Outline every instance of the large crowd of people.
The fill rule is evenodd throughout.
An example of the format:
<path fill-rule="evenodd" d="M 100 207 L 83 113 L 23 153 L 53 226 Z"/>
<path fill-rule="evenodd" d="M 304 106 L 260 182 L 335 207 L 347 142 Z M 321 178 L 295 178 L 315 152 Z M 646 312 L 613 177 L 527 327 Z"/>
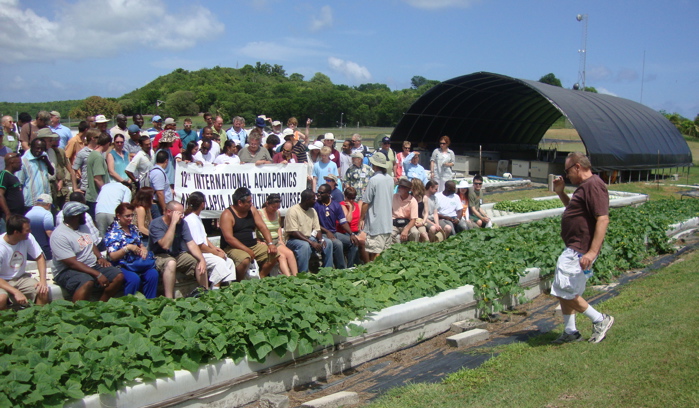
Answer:
<path fill-rule="evenodd" d="M 249 278 L 265 278 L 277 270 L 288 277 L 311 270 L 314 259 L 320 266 L 343 269 L 370 262 L 391 246 L 402 242 L 440 241 L 465 229 L 493 226 L 486 213 L 481 208 L 483 179 L 476 175 L 472 186 L 463 179 L 458 185 L 453 181 L 454 156 L 448 135 L 439 138 L 439 147 L 432 153 L 429 170 L 420 165 L 420 150 L 413 151 L 410 142 L 402 142 L 402 152 L 392 151 L 390 137 L 382 137 L 380 148 L 372 152 L 357 133 L 342 143 L 338 152 L 333 133 L 311 137 L 309 118 L 304 131 L 296 118 L 287 119 L 284 131 L 281 122 L 261 115 L 249 129 L 241 116 L 233 117 L 231 129 L 223 130 L 224 118 L 204 113 L 205 126 L 198 132 L 192 128 L 192 119 L 184 119 L 184 129 L 178 130 L 175 119 L 152 116 L 152 127 L 145 127 L 143 115 L 134 115 L 130 126 L 126 116 L 117 114 L 112 128 L 103 114 L 80 121 L 76 136 L 60 122 L 60 113 L 41 111 L 33 118 L 21 113 L 17 124 L 10 115 L 3 117 L 0 153 L 0 251 L 15 251 L 2 259 L 0 274 L 0 310 L 12 303 L 21 306 L 33 299 L 38 305 L 48 301 L 46 261 L 51 260 L 54 281 L 74 301 L 94 298 L 95 287 L 102 301 L 121 293 L 173 297 L 178 276 L 191 276 L 202 290 L 213 290 Z M 175 168 L 183 163 L 190 165 L 305 163 L 307 171 L 307 189 L 300 194 L 300 201 L 280 215 L 281 196 L 271 191 L 261 209 L 253 205 L 252 192 L 243 186 L 234 191 L 232 203 L 216 220 L 202 220 L 201 215 L 206 206 L 206 195 L 200 191 L 189 195 L 185 203 L 174 201 Z M 33 280 L 26 270 L 27 260 L 36 260 L 40 281 Z M 218 246 L 209 240 L 214 234 L 221 236 Z"/>

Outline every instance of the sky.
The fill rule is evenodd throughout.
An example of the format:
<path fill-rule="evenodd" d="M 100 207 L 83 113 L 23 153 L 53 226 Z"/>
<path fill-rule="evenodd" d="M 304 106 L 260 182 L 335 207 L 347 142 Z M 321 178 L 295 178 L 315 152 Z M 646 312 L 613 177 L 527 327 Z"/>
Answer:
<path fill-rule="evenodd" d="M 579 80 L 581 50 L 585 50 L 585 85 L 595 87 L 598 91 L 642 103 L 654 109 L 676 112 L 692 120 L 699 112 L 699 57 L 696 42 L 699 38 L 699 3 L 695 0 L 444 0 L 354 0 L 349 1 L 219 0 L 0 0 L 0 84 L 0 102 L 40 102 L 84 98 L 94 95 L 116 98 L 176 69 L 195 70 L 217 66 L 241 68 L 246 64 L 265 63 L 282 65 L 287 74 L 300 73 L 308 80 L 318 71 L 328 75 L 335 84 L 385 83 L 392 89 L 410 88 L 413 75 L 441 81 L 481 71 L 534 80 L 553 72 L 567 89 Z"/>

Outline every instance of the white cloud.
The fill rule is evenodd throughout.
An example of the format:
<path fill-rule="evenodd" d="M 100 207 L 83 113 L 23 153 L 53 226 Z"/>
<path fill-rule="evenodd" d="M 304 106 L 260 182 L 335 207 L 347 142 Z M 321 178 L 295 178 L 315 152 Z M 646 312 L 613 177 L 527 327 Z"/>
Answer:
<path fill-rule="evenodd" d="M 334 57 L 328 57 L 328 63 L 331 69 L 336 72 L 341 73 L 353 81 L 359 83 L 371 82 L 372 76 L 367 68 L 351 61 L 347 61 Z"/>
<path fill-rule="evenodd" d="M 326 5 L 320 9 L 320 15 L 311 17 L 311 24 L 310 28 L 312 32 L 318 31 L 325 28 L 331 27 L 333 23 L 333 18 L 332 11 L 331 7 Z"/>
<path fill-rule="evenodd" d="M 586 70 L 586 78 L 589 83 L 590 80 L 595 81 L 602 81 L 609 80 L 613 78 L 613 74 L 612 70 L 605 66 L 593 66 Z"/>
<path fill-rule="evenodd" d="M 616 78 L 616 82 L 634 82 L 638 80 L 640 76 L 636 70 L 628 68 L 622 68 L 617 74 Z"/>
<path fill-rule="evenodd" d="M 619 96 L 605 88 L 601 87 L 595 87 L 599 94 L 603 94 L 613 96 Z"/>
<path fill-rule="evenodd" d="M 224 31 L 224 26 L 211 11 L 199 5 L 189 5 L 181 12 L 169 9 L 163 0 L 79 0 L 73 4 L 60 3 L 54 20 L 36 14 L 32 9 L 23 9 L 17 0 L 0 0 L 0 53 L 5 61 L 42 61 L 64 59 L 79 59 L 111 56 L 134 47 L 148 47 L 156 49 L 179 50 L 193 47 L 201 40 L 215 36 Z"/>
<path fill-rule="evenodd" d="M 402 0 L 410 5 L 416 8 L 432 10 L 447 8 L 466 8 L 479 3 L 483 0 Z"/>
<path fill-rule="evenodd" d="M 238 55 L 246 56 L 259 61 L 266 60 L 289 61 L 297 60 L 300 57 L 327 55 L 323 50 L 328 48 L 326 44 L 319 40 L 311 39 L 289 37 L 283 39 L 279 42 L 256 41 L 248 43 L 241 48 L 233 51 Z"/>

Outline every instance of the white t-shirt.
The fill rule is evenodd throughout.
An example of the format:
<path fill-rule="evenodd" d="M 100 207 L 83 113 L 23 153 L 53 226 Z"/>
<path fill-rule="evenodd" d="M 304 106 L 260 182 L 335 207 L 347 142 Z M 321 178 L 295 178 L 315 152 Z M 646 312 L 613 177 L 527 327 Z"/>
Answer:
<path fill-rule="evenodd" d="M 456 217 L 458 211 L 463 209 L 463 206 L 459 197 L 457 193 L 450 196 L 446 196 L 441 192 L 436 194 L 437 201 L 438 207 L 438 214 L 448 217 Z"/>
<path fill-rule="evenodd" d="M 205 229 L 200 217 L 196 213 L 191 213 L 185 217 L 184 220 L 187 224 L 193 241 L 198 245 L 205 244 L 207 237 Z"/>
<path fill-rule="evenodd" d="M 211 148 L 209 153 L 215 158 L 216 157 L 220 154 L 221 148 L 218 142 L 212 141 Z M 202 140 L 198 141 L 198 143 L 201 150 Z"/>
<path fill-rule="evenodd" d="M 11 245 L 5 241 L 6 232 L 0 236 L 0 278 L 8 281 L 24 274 L 26 270 L 27 255 L 31 255 L 35 259 L 43 253 L 39 244 L 30 233 L 28 240 L 22 240 L 15 245 Z"/>
<path fill-rule="evenodd" d="M 213 164 L 217 165 L 222 164 L 240 164 L 240 160 L 238 156 L 234 154 L 233 156 L 229 156 L 225 154 L 219 154 L 221 155 L 217 156 L 213 163 Z"/>

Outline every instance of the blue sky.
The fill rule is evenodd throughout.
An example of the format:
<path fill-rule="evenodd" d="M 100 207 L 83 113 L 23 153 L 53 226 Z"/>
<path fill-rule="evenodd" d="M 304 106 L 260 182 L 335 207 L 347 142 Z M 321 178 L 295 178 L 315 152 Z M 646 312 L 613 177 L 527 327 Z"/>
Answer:
<path fill-rule="evenodd" d="M 646 0 L 386 0 L 320 1 L 244 0 L 240 1 L 126 0 L 0 0 L 0 101 L 31 102 L 85 98 L 89 96 L 118 97 L 178 68 L 194 70 L 216 66 L 239 67 L 259 61 L 283 65 L 288 75 L 297 72 L 309 79 L 318 71 L 328 75 L 334 83 L 354 85 L 370 82 L 384 83 L 393 89 L 407 88 L 415 74 L 439 81 L 483 70 L 524 79 L 538 79 L 551 71 L 569 88 L 577 81 L 584 22 L 578 22 L 575 15 L 588 14 L 586 85 L 596 87 L 599 91 L 638 101 L 654 109 L 676 112 L 693 119 L 699 112 L 699 58 L 696 42 L 699 38 L 699 2 L 692 0 L 668 0 L 663 2 Z"/>

